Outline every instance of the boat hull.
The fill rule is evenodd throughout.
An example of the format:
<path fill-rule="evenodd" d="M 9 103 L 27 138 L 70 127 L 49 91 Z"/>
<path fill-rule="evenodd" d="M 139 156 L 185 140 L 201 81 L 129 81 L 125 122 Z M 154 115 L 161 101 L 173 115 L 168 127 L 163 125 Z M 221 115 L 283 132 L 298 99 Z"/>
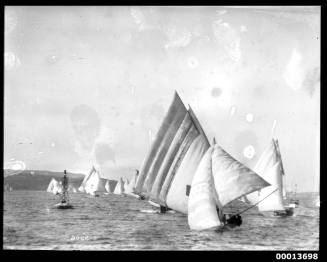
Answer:
<path fill-rule="evenodd" d="M 55 205 L 56 208 L 61 209 L 71 209 L 74 207 L 70 204 L 64 203 L 59 203 Z"/>

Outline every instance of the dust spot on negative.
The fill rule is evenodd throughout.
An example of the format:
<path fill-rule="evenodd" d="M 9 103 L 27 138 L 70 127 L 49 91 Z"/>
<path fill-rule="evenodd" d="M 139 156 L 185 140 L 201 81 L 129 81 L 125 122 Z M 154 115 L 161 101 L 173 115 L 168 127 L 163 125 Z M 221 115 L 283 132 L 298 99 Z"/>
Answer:
<path fill-rule="evenodd" d="M 222 93 L 222 89 L 218 87 L 215 87 L 211 89 L 211 96 L 214 97 L 219 97 Z"/>
<path fill-rule="evenodd" d="M 255 159 L 256 155 L 255 156 L 255 151 L 258 151 L 258 139 L 256 135 L 253 131 L 249 130 L 245 130 L 245 131 L 240 132 L 236 137 L 234 141 L 234 147 L 236 152 L 238 152 L 238 156 L 242 158 L 240 160 L 245 162 L 249 160 L 250 159 Z M 252 151 L 252 147 L 256 150 Z M 247 157 L 252 155 L 252 158 Z M 251 147 L 247 147 L 250 145 Z"/>
<path fill-rule="evenodd" d="M 115 153 L 113 149 L 107 144 L 103 143 L 97 143 L 96 145 L 95 154 L 97 162 L 101 165 L 107 162 L 108 161 L 112 161 L 114 164 L 115 162 Z"/>
<path fill-rule="evenodd" d="M 246 116 L 246 121 L 250 123 L 253 122 L 254 118 L 254 115 L 252 113 L 248 113 Z"/>
<path fill-rule="evenodd" d="M 245 147 L 243 151 L 243 154 L 246 158 L 251 159 L 255 156 L 255 148 L 251 145 L 249 145 Z"/>

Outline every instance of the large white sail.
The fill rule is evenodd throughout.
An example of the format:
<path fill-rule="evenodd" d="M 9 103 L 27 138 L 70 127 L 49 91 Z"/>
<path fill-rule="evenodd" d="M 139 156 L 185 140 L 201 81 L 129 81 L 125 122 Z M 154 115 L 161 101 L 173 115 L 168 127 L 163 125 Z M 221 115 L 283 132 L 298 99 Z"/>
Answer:
<path fill-rule="evenodd" d="M 192 143 L 180 164 L 180 165 L 172 181 L 168 191 L 166 201 L 166 205 L 170 208 L 185 214 L 187 214 L 188 208 L 188 204 L 189 198 L 186 192 L 187 188 L 192 183 L 193 177 L 202 158 L 206 152 L 209 147 L 209 144 L 207 140 L 203 135 L 199 135 Z"/>
<path fill-rule="evenodd" d="M 188 202 L 188 224 L 192 230 L 203 230 L 207 229 L 216 228 L 222 225 L 222 221 L 217 212 L 218 198 L 214 186 L 214 182 L 212 174 L 212 163 L 211 159 L 214 148 L 210 147 L 205 154 L 202 159 L 196 171 L 191 185 L 191 189 Z"/>
<path fill-rule="evenodd" d="M 268 186 L 269 184 L 253 171 L 242 164 L 232 157 L 218 145 L 213 145 L 208 150 L 202 159 L 193 178 L 188 205 L 188 220 L 191 229 L 198 230 L 210 229 L 221 225 L 222 217 L 222 208 L 232 201 L 252 192 Z M 219 208 L 219 212 L 217 212 L 217 208 Z"/>
<path fill-rule="evenodd" d="M 174 98 L 162 123 L 157 133 L 150 150 L 145 158 L 141 168 L 135 189 L 135 192 L 140 195 L 147 197 L 149 197 L 154 182 L 172 141 L 179 127 L 183 121 L 187 111 L 183 103 L 176 92 Z"/>
<path fill-rule="evenodd" d="M 214 151 L 212 157 L 212 169 L 215 185 L 219 199 L 219 201 L 223 207 L 232 201 L 250 193 L 271 185 L 263 179 L 254 171 L 250 169 L 235 159 L 231 156 L 223 149 L 218 145 L 214 145 Z"/>

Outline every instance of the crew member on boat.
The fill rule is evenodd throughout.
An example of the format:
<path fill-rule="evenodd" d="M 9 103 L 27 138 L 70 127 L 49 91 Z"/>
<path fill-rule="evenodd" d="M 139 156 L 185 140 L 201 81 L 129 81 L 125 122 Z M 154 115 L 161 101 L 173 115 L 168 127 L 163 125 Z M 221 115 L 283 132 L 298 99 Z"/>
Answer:
<path fill-rule="evenodd" d="M 242 219 L 240 215 L 239 214 L 233 215 L 228 215 L 228 219 L 226 216 L 226 214 L 223 214 L 221 210 L 217 207 L 216 206 L 218 216 L 220 220 L 221 221 L 222 221 L 224 225 L 228 225 L 229 227 L 233 227 L 240 226 L 242 223 Z"/>

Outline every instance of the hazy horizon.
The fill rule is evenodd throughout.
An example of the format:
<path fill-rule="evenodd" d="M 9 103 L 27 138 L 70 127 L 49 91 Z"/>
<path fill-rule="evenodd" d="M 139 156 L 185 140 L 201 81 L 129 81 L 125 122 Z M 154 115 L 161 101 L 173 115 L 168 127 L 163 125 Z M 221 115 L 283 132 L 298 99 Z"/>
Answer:
<path fill-rule="evenodd" d="M 139 169 L 176 90 L 186 106 L 191 105 L 210 141 L 215 137 L 217 142 L 234 157 L 252 169 L 273 136 L 278 139 L 284 166 L 286 186 L 290 192 L 297 184 L 297 192 L 319 191 L 320 137 L 320 7 L 236 7 L 212 6 L 208 7 L 74 6 L 5 6 L 4 168 L 36 170 L 54 170 L 88 174 L 93 164 L 100 168 L 105 177 L 119 178 L 119 169 L 124 169 L 123 177 L 132 177 L 135 169 Z"/>

